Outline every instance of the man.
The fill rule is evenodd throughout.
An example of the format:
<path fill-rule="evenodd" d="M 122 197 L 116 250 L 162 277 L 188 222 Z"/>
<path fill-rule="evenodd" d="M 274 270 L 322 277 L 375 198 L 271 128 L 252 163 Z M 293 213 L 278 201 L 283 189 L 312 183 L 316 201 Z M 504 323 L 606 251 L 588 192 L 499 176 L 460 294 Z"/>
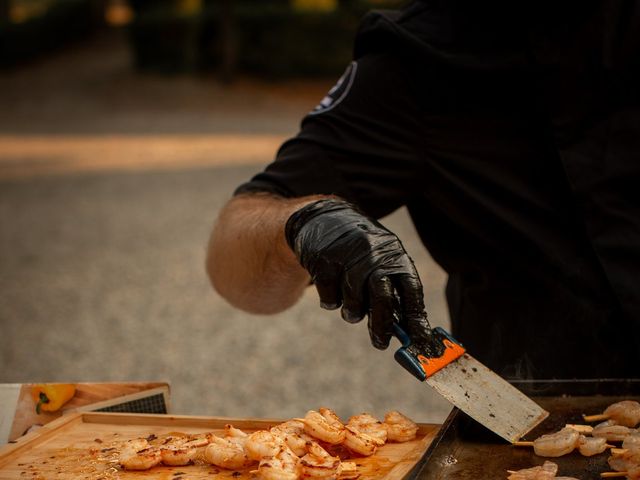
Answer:
<path fill-rule="evenodd" d="M 371 13 L 364 21 L 355 42 L 354 60 L 338 83 L 304 120 L 299 134 L 282 146 L 274 163 L 236 191 L 236 195 L 222 211 L 211 238 L 207 266 L 214 288 L 233 304 L 250 312 L 275 313 L 292 306 L 312 279 L 324 308 L 341 308 L 342 318 L 353 323 L 367 316 L 373 345 L 384 349 L 389 343 L 392 321 L 400 321 L 416 344 L 427 343 L 429 330 L 418 275 L 397 238 L 374 220 L 406 205 L 422 241 L 449 276 L 447 294 L 454 336 L 485 364 L 508 377 L 551 378 L 637 377 L 640 372 L 640 199 L 636 191 L 640 182 L 640 7 L 639 2 L 476 2 L 471 0 L 416 1 L 400 12 Z"/>

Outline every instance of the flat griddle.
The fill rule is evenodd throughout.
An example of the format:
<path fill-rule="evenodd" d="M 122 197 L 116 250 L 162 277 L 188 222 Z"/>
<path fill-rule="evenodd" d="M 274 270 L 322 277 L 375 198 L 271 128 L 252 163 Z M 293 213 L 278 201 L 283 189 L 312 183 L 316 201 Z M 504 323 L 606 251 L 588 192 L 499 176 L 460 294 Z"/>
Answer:
<path fill-rule="evenodd" d="M 575 477 L 584 480 L 600 480 L 600 473 L 611 470 L 607 464 L 608 452 L 592 457 L 584 457 L 576 452 L 562 457 L 546 459 L 535 455 L 532 448 L 512 446 L 476 422 L 458 409 L 454 409 L 449 416 L 429 449 L 407 478 L 428 480 L 443 479 L 469 480 L 488 479 L 507 479 L 507 470 L 516 470 L 543 464 L 545 460 L 551 460 L 559 465 L 558 475 Z M 532 440 L 543 434 L 557 431 L 569 423 L 585 424 L 581 415 L 600 413 L 610 404 L 625 399 L 640 400 L 640 379 L 622 380 L 599 380 L 563 380 L 514 382 L 512 383 L 550 412 L 549 418 L 527 435 L 524 440 Z"/>

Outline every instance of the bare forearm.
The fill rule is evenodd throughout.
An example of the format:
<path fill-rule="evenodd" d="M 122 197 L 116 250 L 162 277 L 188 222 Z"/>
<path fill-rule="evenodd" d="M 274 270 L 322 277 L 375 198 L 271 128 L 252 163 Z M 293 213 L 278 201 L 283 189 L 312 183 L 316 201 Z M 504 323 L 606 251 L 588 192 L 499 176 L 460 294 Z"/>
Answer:
<path fill-rule="evenodd" d="M 313 196 L 289 199 L 266 194 L 248 194 L 234 197 L 221 211 L 210 239 L 206 267 L 212 284 L 216 291 L 234 306 L 253 313 L 276 313 L 289 307 L 297 301 L 309 282 L 309 275 L 300 265 L 285 241 L 284 228 L 290 215 L 303 206 L 325 196 Z"/>

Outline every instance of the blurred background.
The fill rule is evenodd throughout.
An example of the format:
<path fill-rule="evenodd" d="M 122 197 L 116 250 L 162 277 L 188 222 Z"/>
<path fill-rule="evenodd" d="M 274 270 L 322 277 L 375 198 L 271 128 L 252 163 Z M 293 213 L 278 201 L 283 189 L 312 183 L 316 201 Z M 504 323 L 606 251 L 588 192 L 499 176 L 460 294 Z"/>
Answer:
<path fill-rule="evenodd" d="M 380 416 L 388 409 L 398 409 L 420 421 L 442 422 L 451 407 L 393 362 L 393 347 L 382 353 L 369 345 L 366 324 L 350 325 L 339 319 L 339 313 L 322 311 L 312 288 L 293 309 L 275 316 L 253 316 L 230 307 L 210 288 L 204 269 L 205 248 L 215 216 L 236 187 L 270 162 L 282 141 L 296 133 L 301 118 L 318 103 L 349 63 L 353 37 L 363 13 L 373 8 L 395 8 L 405 2 L 376 0 L 0 0 L 0 382 L 68 382 L 162 380 L 171 382 L 173 413 L 241 417 L 293 417 L 319 406 L 329 406 L 345 417 L 365 410 Z M 446 277 L 421 245 L 404 209 L 382 220 L 403 239 L 423 278 L 429 317 L 434 325 L 449 326 L 443 291 Z"/>

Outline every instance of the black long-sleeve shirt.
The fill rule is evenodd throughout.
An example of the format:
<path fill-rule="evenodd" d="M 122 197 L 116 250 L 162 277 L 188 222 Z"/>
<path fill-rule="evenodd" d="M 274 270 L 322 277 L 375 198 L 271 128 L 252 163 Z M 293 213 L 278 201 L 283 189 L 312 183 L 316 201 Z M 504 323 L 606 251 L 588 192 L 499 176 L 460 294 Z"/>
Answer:
<path fill-rule="evenodd" d="M 236 192 L 267 190 L 287 196 L 334 193 L 358 205 L 366 214 L 378 218 L 406 205 L 424 245 L 449 275 L 447 290 L 453 333 L 471 353 L 496 371 L 510 377 L 555 378 L 640 377 L 640 58 L 640 1 L 530 2 L 477 2 L 472 0 L 414 1 L 402 12 L 374 12 L 366 17 L 355 41 L 354 60 L 338 83 L 303 121 L 299 134 L 281 146 L 275 161 Z"/>

